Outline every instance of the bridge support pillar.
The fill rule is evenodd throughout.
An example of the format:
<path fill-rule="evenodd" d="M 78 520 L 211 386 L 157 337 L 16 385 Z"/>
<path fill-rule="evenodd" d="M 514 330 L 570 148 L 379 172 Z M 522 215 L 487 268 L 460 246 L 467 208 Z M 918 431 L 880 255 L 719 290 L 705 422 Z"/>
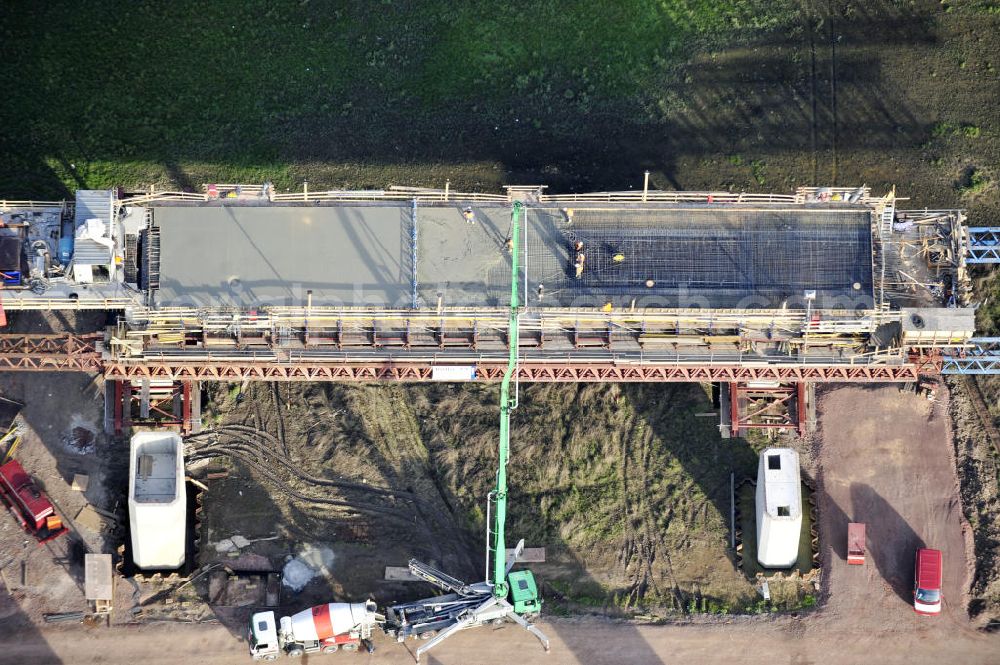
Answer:
<path fill-rule="evenodd" d="M 136 387 L 130 380 L 107 381 L 105 385 L 105 426 L 107 431 L 121 437 L 133 424 L 149 427 L 176 427 L 183 434 L 197 433 L 201 428 L 200 382 L 185 380 L 172 381 L 143 378 Z"/>
<path fill-rule="evenodd" d="M 795 430 L 801 437 L 812 429 L 815 418 L 813 405 L 814 387 L 810 382 L 800 381 L 792 383 L 768 382 L 728 382 L 721 402 L 721 425 L 723 436 L 741 437 L 752 429 L 765 430 L 776 429 Z"/>

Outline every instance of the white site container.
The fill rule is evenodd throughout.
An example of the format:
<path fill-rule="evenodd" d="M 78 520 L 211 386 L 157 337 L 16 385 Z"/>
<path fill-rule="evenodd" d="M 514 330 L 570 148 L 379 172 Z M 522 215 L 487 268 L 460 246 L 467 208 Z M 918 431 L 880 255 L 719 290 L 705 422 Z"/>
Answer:
<path fill-rule="evenodd" d="M 129 494 L 129 511 L 133 562 L 139 569 L 173 569 L 181 567 L 185 560 L 186 522 L 186 498 L 183 450 L 183 441 L 178 434 L 171 432 L 140 432 L 131 438 Z"/>
<path fill-rule="evenodd" d="M 788 568 L 796 564 L 801 532 L 802 512 L 799 459 L 795 450 L 788 448 L 768 448 L 761 453 L 760 458 L 756 491 L 757 558 L 760 564 L 767 568 Z"/>

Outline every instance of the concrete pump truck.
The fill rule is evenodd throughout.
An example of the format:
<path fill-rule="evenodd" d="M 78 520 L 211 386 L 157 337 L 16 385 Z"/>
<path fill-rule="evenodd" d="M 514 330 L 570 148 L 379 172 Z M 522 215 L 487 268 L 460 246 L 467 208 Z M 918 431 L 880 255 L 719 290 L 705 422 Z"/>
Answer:
<path fill-rule="evenodd" d="M 417 601 L 393 605 L 386 608 L 384 630 L 401 642 L 410 636 L 428 639 L 415 650 L 418 663 L 422 654 L 460 630 L 512 620 L 536 636 L 548 652 L 550 640 L 528 620 L 539 614 L 542 603 L 532 573 L 527 570 L 511 571 L 524 546 L 523 540 L 519 542 L 511 557 L 507 556 L 505 527 L 508 495 L 507 480 L 507 466 L 510 454 L 510 414 L 517 406 L 517 391 L 511 396 L 511 383 L 516 380 L 518 353 L 519 296 L 518 291 L 518 257 L 522 203 L 515 202 L 512 209 L 510 242 L 511 270 L 511 289 L 508 342 L 509 350 L 508 363 L 501 383 L 499 455 L 495 487 L 488 497 L 485 581 L 467 584 L 416 560 L 409 560 L 409 572 L 447 592 L 442 595 Z"/>
<path fill-rule="evenodd" d="M 518 276 L 518 254 L 523 204 L 515 202 L 512 210 L 510 243 L 511 255 L 511 295 L 509 319 L 509 359 L 501 384 L 499 454 L 495 486 L 488 498 L 485 581 L 468 584 L 414 559 L 409 560 L 409 572 L 445 591 L 440 596 L 388 606 L 384 616 L 377 613 L 373 602 L 324 604 L 278 620 L 272 611 L 258 612 L 251 617 L 249 632 L 250 651 L 255 660 L 274 660 L 281 653 L 294 657 L 313 652 L 355 651 L 360 647 L 373 648 L 370 639 L 373 628 L 380 625 L 386 633 L 401 642 L 410 637 L 428 640 L 416 649 L 416 659 L 457 631 L 511 620 L 535 635 L 548 652 L 550 640 L 529 620 L 539 614 L 542 603 L 532 573 L 527 570 L 511 570 L 524 547 L 522 539 L 509 558 L 506 551 L 507 467 L 510 454 L 510 417 L 517 404 L 517 390 L 511 397 L 511 383 L 516 380 L 519 313 Z"/>

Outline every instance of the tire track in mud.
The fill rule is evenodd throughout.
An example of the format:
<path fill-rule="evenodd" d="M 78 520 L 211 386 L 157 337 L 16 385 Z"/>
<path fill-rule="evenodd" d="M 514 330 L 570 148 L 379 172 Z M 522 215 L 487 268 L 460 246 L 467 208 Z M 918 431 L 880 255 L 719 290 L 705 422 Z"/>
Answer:
<path fill-rule="evenodd" d="M 399 513 L 398 509 L 381 507 L 370 504 L 361 505 L 357 502 L 303 493 L 284 480 L 269 466 L 260 460 L 259 451 L 250 447 L 229 444 L 225 446 L 206 446 L 192 451 L 188 458 L 193 461 L 205 458 L 224 456 L 233 457 L 252 469 L 288 495 L 304 503 L 338 507 L 347 509 L 337 517 L 349 517 L 351 512 L 389 518 L 409 524 L 413 523 L 406 516 Z"/>
<path fill-rule="evenodd" d="M 657 557 L 659 540 L 656 535 L 656 527 L 647 498 L 648 492 L 648 470 L 651 456 L 650 433 L 634 418 L 626 436 L 622 440 L 620 472 L 623 491 L 623 519 L 625 526 L 624 540 L 619 556 L 619 562 L 623 567 L 628 584 L 625 601 L 626 608 L 637 605 L 651 588 L 655 595 L 660 596 L 660 590 L 653 568 Z M 630 482 L 630 476 L 634 472 L 638 476 L 634 488 Z"/>
<path fill-rule="evenodd" d="M 315 477 L 302 470 L 300 466 L 280 454 L 277 438 L 268 432 L 243 425 L 234 424 L 203 432 L 187 438 L 189 460 L 223 456 L 238 460 L 285 494 L 309 506 L 337 507 L 341 509 L 335 517 L 349 517 L 351 512 L 390 520 L 415 529 L 432 544 L 437 542 L 435 535 L 448 529 L 451 522 L 450 517 L 411 492 L 375 486 L 369 484 Z M 295 479 L 314 488 L 335 488 L 345 492 L 360 492 L 373 498 L 358 500 L 345 496 L 334 498 L 300 490 L 291 484 Z M 390 505 L 378 505 L 377 500 L 387 501 Z M 331 515 L 324 513 L 323 518 L 329 519 Z M 284 467 L 278 474 L 277 467 Z"/>
<path fill-rule="evenodd" d="M 390 485 L 405 487 L 412 495 L 422 497 L 424 503 L 417 506 L 418 513 L 422 506 L 442 505 L 437 509 L 444 517 L 443 522 L 432 544 L 440 558 L 445 552 L 443 545 L 447 546 L 450 554 L 470 572 L 478 570 L 471 553 L 477 550 L 455 509 L 431 452 L 424 441 L 411 403 L 398 388 L 382 388 L 378 390 L 352 391 L 347 399 L 348 405 L 364 424 L 365 435 L 377 450 L 384 464 L 375 463 Z"/>
<path fill-rule="evenodd" d="M 286 440 L 284 422 L 281 413 L 281 403 L 278 382 L 270 382 L 267 386 L 271 408 L 270 413 L 265 413 L 261 407 L 263 397 L 259 392 L 263 389 L 257 381 L 251 384 L 249 396 L 252 406 L 250 416 L 255 429 L 262 432 L 268 430 L 273 419 L 276 435 L 272 438 L 277 448 L 287 458 L 291 458 Z"/>
<path fill-rule="evenodd" d="M 336 488 L 350 506 L 363 507 L 388 503 L 403 519 L 394 519 L 388 536 L 405 546 L 411 542 L 423 549 L 440 565 L 448 565 L 470 573 L 478 569 L 471 554 L 480 547 L 474 546 L 446 491 L 447 485 L 423 441 L 413 407 L 399 388 L 379 387 L 378 391 L 355 385 L 337 392 L 337 399 L 351 415 L 354 426 L 330 426 L 320 438 L 328 460 L 311 461 L 320 468 L 330 466 L 329 454 L 338 454 L 345 474 L 369 476 L 365 482 L 336 481 L 312 476 L 302 470 L 302 464 L 293 463 L 289 453 L 295 452 L 303 463 L 321 449 L 314 447 L 302 448 L 303 442 L 308 442 L 307 423 L 282 418 L 281 408 L 297 413 L 310 410 L 309 394 L 294 390 L 283 401 L 276 384 L 266 386 L 252 385 L 234 412 L 242 415 L 243 425 L 227 425 L 231 435 L 257 437 L 257 455 L 266 454 L 272 471 L 278 466 L 281 475 L 305 491 L 305 486 Z M 359 491 L 372 498 L 358 497 Z M 331 397 L 323 393 L 328 406 Z M 405 521 L 409 529 L 401 528 Z"/>
<path fill-rule="evenodd" d="M 285 457 L 290 459 L 289 449 L 286 440 L 284 422 L 281 413 L 281 402 L 279 390 L 279 384 L 275 382 L 270 383 L 272 399 L 274 410 L 275 425 L 277 433 L 277 440 Z"/>
<path fill-rule="evenodd" d="M 276 441 L 275 437 L 267 432 L 240 425 L 226 425 L 207 431 L 186 438 L 188 442 L 200 443 L 203 439 L 211 442 L 213 437 L 226 436 L 231 437 L 238 443 L 253 447 L 257 453 L 264 456 L 273 453 L 273 445 Z M 423 501 L 419 497 L 411 492 L 375 486 L 365 483 L 358 483 L 350 481 L 340 481 L 312 476 L 305 472 L 296 464 L 286 457 L 276 456 L 275 460 L 284 466 L 295 476 L 311 484 L 350 489 L 393 497 L 400 497 L 416 502 Z M 266 446 L 254 441 L 252 437 L 259 437 L 271 445 Z M 196 445 L 196 451 L 203 449 Z M 226 445 L 221 441 L 220 446 Z"/>

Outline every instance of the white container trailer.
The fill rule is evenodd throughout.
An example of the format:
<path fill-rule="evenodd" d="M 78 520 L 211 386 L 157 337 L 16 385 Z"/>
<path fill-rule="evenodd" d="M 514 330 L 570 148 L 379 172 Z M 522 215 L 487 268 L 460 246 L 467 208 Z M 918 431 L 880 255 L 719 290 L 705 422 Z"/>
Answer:
<path fill-rule="evenodd" d="M 789 568 L 797 562 L 802 522 L 802 504 L 799 459 L 796 451 L 789 448 L 770 448 L 763 451 L 760 456 L 756 494 L 757 557 L 760 564 L 767 568 Z"/>
<path fill-rule="evenodd" d="M 183 450 L 183 441 L 178 434 L 171 432 L 142 432 L 132 436 L 130 457 L 129 506 L 133 563 L 140 569 L 175 569 L 183 566 L 185 559 L 186 525 L 186 498 Z"/>

